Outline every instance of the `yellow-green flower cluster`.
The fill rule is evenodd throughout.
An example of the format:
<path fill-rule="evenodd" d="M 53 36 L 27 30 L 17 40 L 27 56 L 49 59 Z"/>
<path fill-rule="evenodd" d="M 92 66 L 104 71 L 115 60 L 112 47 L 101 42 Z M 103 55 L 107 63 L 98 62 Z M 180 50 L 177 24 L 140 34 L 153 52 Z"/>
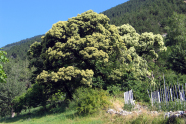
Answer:
<path fill-rule="evenodd" d="M 44 80 L 42 81 L 47 82 L 48 81 L 48 77 L 51 75 L 46 71 L 44 69 L 42 73 L 39 74 L 41 75 L 38 75 L 36 79 L 39 80 Z"/>
<path fill-rule="evenodd" d="M 46 35 L 49 34 L 58 38 L 61 39 L 61 38 L 65 39 L 66 37 L 66 29 L 68 29 L 66 23 L 67 25 L 67 21 L 60 21 L 57 23 L 53 24 L 52 28 L 46 33 Z"/>
<path fill-rule="evenodd" d="M 47 71 L 43 70 L 43 72 L 38 75 L 37 78 L 38 81 L 42 81 L 46 82 L 49 81 L 58 82 L 59 80 L 62 81 L 70 81 L 73 79 L 71 78 L 76 78 L 78 75 L 81 76 L 81 83 L 86 84 L 90 86 L 91 86 L 92 80 L 92 76 L 93 78 L 94 73 L 93 71 L 88 69 L 84 70 L 75 69 L 73 66 L 69 66 L 66 68 L 64 67 L 59 69 L 58 72 L 51 72 L 50 75 Z"/>
<path fill-rule="evenodd" d="M 53 25 L 52 27 L 46 34 L 43 38 L 44 43 L 45 42 L 49 42 L 48 44 L 53 41 L 55 44 L 54 46 L 50 46 L 46 51 L 47 56 L 46 59 L 48 59 L 51 64 L 55 65 L 56 58 L 57 59 L 61 59 L 68 58 L 73 56 L 74 52 L 80 53 L 84 59 L 91 59 L 102 60 L 103 64 L 109 61 L 109 57 L 108 56 L 116 51 L 116 49 L 119 54 L 119 48 L 121 43 L 122 45 L 122 40 L 120 40 L 120 36 L 116 26 L 108 24 L 109 18 L 106 16 L 102 14 L 96 14 L 98 13 L 91 11 L 93 10 L 89 10 L 89 11 L 79 14 L 75 17 L 68 19 L 68 21 L 60 21 Z M 52 36 L 51 40 L 47 41 L 47 38 Z"/>
<path fill-rule="evenodd" d="M 134 28 L 128 24 L 124 24 L 123 26 L 117 27 L 122 40 L 125 44 L 128 49 L 124 49 L 120 52 L 122 52 L 121 62 L 122 61 L 127 71 L 131 71 L 135 72 L 135 75 L 140 78 L 145 76 L 150 75 L 150 73 L 147 69 L 147 65 L 148 67 L 146 60 L 141 57 L 143 56 L 139 56 L 139 54 L 144 52 L 145 54 L 149 55 L 153 58 L 158 58 L 158 53 L 156 52 L 166 50 L 166 48 L 164 45 L 163 39 L 161 35 L 154 35 L 152 32 L 148 33 L 147 32 L 143 33 L 140 35 L 137 33 L 136 32 Z M 127 66 L 132 63 L 132 68 Z"/>
<path fill-rule="evenodd" d="M 151 31 L 150 33 L 144 32 L 146 33 L 142 33 L 140 36 L 139 41 L 139 46 L 135 48 L 138 49 L 139 53 L 141 51 L 147 51 L 150 53 L 148 54 L 152 56 L 152 58 L 157 59 L 158 57 L 158 53 L 156 52 L 161 51 L 159 52 L 164 51 L 168 50 L 167 49 L 164 45 L 163 39 L 161 35 L 160 34 L 154 35 Z"/>
<path fill-rule="evenodd" d="M 82 49 L 79 53 L 81 54 L 79 55 L 82 55 L 84 59 L 93 59 L 97 60 L 99 58 L 108 59 L 109 57 L 107 53 L 101 50 L 96 49 L 98 48 L 92 47 L 86 47 L 86 49 L 85 47 L 83 51 Z"/>
<path fill-rule="evenodd" d="M 82 78 L 83 77 L 81 81 L 81 83 L 86 84 L 90 86 L 91 86 L 92 80 L 93 74 L 94 76 L 94 72 L 91 70 L 86 69 L 86 71 L 82 70 L 81 73 Z"/>
<path fill-rule="evenodd" d="M 116 69 L 112 71 L 112 73 L 108 76 L 113 80 L 121 80 L 121 78 L 123 75 L 123 71 L 121 69 L 120 67 L 120 69 Z"/>
<path fill-rule="evenodd" d="M 63 43 L 57 42 L 53 48 L 49 47 L 47 51 L 46 49 L 46 53 L 48 54 L 48 58 L 51 62 L 54 58 L 55 60 L 58 59 L 62 59 L 66 57 L 68 57 L 72 54 L 69 52 L 64 52 L 61 50 L 65 49 L 65 44 Z"/>
<path fill-rule="evenodd" d="M 125 43 L 128 49 L 131 47 L 135 47 L 137 53 L 142 53 L 149 54 L 152 58 L 157 59 L 158 57 L 158 51 L 165 51 L 166 49 L 166 47 L 164 45 L 163 39 L 161 35 L 160 34 L 154 35 L 152 32 L 148 33 L 147 32 L 143 33 L 140 35 L 137 33 L 136 32 L 134 28 L 128 24 L 125 24 L 119 27 L 118 26 L 118 30 L 124 43 Z"/>
<path fill-rule="evenodd" d="M 28 54 L 32 56 L 36 56 L 38 53 L 39 55 L 38 50 L 39 48 L 40 50 L 41 44 L 42 43 L 35 41 L 30 47 L 29 51 L 28 49 Z"/>

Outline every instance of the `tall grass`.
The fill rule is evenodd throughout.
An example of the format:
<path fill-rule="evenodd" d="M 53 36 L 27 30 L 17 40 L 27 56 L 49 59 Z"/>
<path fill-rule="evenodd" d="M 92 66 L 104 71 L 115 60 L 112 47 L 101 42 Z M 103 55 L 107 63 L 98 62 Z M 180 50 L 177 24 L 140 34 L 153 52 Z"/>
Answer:
<path fill-rule="evenodd" d="M 151 110 L 160 111 L 168 112 L 166 111 L 185 111 L 186 109 L 186 102 L 185 102 L 178 100 L 176 101 L 163 102 L 159 103 L 154 103 L 153 106 L 151 106 L 147 107 Z"/>

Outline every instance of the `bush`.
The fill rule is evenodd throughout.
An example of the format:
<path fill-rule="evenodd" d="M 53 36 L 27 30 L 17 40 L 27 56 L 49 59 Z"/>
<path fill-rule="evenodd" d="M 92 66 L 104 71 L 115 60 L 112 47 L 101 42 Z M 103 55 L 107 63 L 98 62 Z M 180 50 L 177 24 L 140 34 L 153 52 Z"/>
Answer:
<path fill-rule="evenodd" d="M 37 83 L 33 85 L 33 87 L 28 89 L 26 93 L 24 93 L 20 96 L 16 97 L 13 101 L 13 108 L 15 111 L 16 112 L 20 112 L 24 109 L 30 108 L 33 107 L 41 106 L 46 107 L 46 103 L 47 97 L 45 93 L 44 95 L 44 88 Z"/>
<path fill-rule="evenodd" d="M 128 111 L 132 111 L 132 110 L 134 107 L 134 105 L 130 104 L 124 104 L 124 105 L 123 109 Z"/>
<path fill-rule="evenodd" d="M 100 109 L 106 108 L 109 107 L 110 103 L 108 99 L 108 94 L 109 96 L 108 92 L 104 91 L 105 90 L 99 89 L 86 88 L 80 87 L 82 88 L 77 89 L 73 96 L 73 98 L 75 102 L 75 106 L 79 114 L 80 113 L 93 113 L 99 110 Z"/>

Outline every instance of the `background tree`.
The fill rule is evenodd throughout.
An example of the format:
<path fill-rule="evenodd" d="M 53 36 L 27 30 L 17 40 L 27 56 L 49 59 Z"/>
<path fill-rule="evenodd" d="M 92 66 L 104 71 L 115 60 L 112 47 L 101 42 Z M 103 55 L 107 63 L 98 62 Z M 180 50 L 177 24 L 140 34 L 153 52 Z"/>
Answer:
<path fill-rule="evenodd" d="M 140 92 L 138 95 L 140 94 L 140 95 L 144 93 L 145 91 L 142 90 L 140 91 L 140 87 L 145 84 L 145 80 L 144 80 L 147 76 L 151 79 L 154 79 L 154 76 L 152 76 L 154 69 L 155 71 L 154 65 L 155 67 L 155 62 L 158 58 L 158 54 L 162 52 L 165 52 L 167 49 L 164 44 L 162 36 L 160 34 L 154 35 L 152 32 L 148 33 L 146 32 L 139 35 L 136 31 L 132 26 L 128 24 L 124 24 L 124 25 L 118 27 L 119 34 L 121 35 L 121 38 L 126 45 L 126 46 L 128 50 L 130 55 L 132 59 L 133 65 L 134 70 L 132 71 L 134 76 L 131 77 L 131 74 L 128 76 L 125 86 L 132 89 L 136 89 L 137 90 L 133 92 Z M 147 82 L 151 82 L 151 84 L 155 84 L 155 81 L 153 80 Z M 148 70 L 152 73 L 143 73 Z M 145 65 L 148 65 L 148 67 L 145 68 Z M 147 75 L 143 75 L 142 77 L 142 73 Z M 140 84 L 143 83 L 140 81 L 143 81 L 144 84 Z M 142 64 L 144 68 L 140 68 L 142 67 Z"/>
<path fill-rule="evenodd" d="M 8 61 L 7 57 L 4 55 L 8 54 L 4 51 L 0 51 L 0 79 L 0 83 L 2 83 L 6 82 L 5 78 L 7 78 L 7 77 L 3 69 L 3 65 L 1 63 L 4 63 Z"/>
<path fill-rule="evenodd" d="M 172 13 L 174 14 L 169 18 L 168 25 L 165 29 L 167 30 L 167 35 L 165 44 L 169 47 L 171 51 L 170 50 L 168 58 L 169 66 L 170 68 L 179 73 L 186 74 L 185 71 L 186 73 L 186 16 L 183 14 Z"/>
<path fill-rule="evenodd" d="M 6 64 L 4 64 L 4 70 L 7 75 L 6 82 L 7 83 L 1 83 L 0 86 L 0 116 L 4 116 L 11 115 L 11 113 L 13 110 L 13 105 L 12 101 L 15 97 L 20 95 L 25 92 L 26 92 L 26 88 L 28 88 L 30 84 L 29 81 L 30 75 L 31 73 L 29 69 L 27 68 L 28 64 L 28 60 L 24 61 L 23 61 L 19 57 L 15 58 L 20 60 L 10 59 L 9 58 L 9 62 Z"/>

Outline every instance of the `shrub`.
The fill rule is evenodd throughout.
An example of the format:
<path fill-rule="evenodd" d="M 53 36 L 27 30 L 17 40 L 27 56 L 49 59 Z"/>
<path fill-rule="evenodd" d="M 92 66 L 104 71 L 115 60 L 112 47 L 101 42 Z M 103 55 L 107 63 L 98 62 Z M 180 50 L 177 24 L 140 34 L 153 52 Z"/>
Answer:
<path fill-rule="evenodd" d="M 19 113 L 24 109 L 25 109 L 26 104 L 25 95 L 27 93 L 24 93 L 20 96 L 15 97 L 13 101 L 11 102 L 13 102 L 13 106 L 14 112 Z"/>
<path fill-rule="evenodd" d="M 41 86 L 37 83 L 33 85 L 33 87 L 28 89 L 26 93 L 24 93 L 20 96 L 16 97 L 13 101 L 13 107 L 15 111 L 16 112 L 20 112 L 24 109 L 30 108 L 33 107 L 41 106 L 46 107 L 46 103 L 47 97 L 45 93 L 44 94 L 44 90 L 43 86 Z"/>
<path fill-rule="evenodd" d="M 132 111 L 132 110 L 134 107 L 134 105 L 130 104 L 124 104 L 124 105 L 123 109 L 128 111 Z"/>
<path fill-rule="evenodd" d="M 108 99 L 108 94 L 109 96 L 108 92 L 105 91 L 101 89 L 97 89 L 87 88 L 79 87 L 81 88 L 77 89 L 73 96 L 73 98 L 75 102 L 75 106 L 79 114 L 80 113 L 93 113 L 99 110 L 100 109 L 107 108 L 110 104 L 110 103 Z"/>

